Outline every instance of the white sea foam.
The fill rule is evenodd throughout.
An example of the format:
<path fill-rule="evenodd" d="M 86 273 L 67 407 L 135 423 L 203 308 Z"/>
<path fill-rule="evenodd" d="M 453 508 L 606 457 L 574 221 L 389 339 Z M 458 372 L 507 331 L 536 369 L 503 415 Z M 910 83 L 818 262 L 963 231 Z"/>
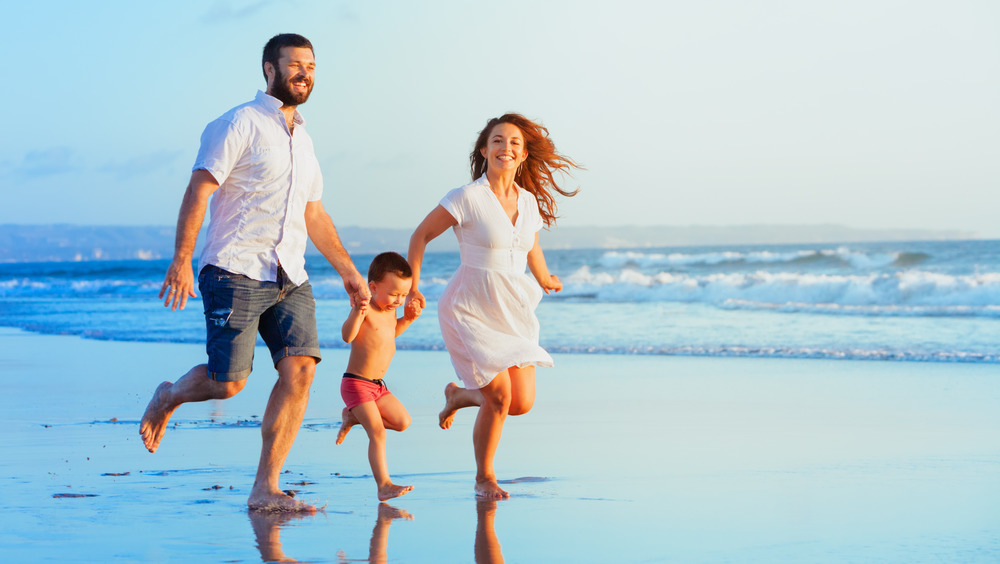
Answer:
<path fill-rule="evenodd" d="M 647 274 L 633 268 L 626 268 L 617 272 L 594 272 L 585 265 L 565 279 L 564 297 L 585 297 L 608 302 L 658 301 L 673 302 L 697 302 L 725 305 L 755 303 L 763 306 L 788 305 L 878 306 L 884 308 L 911 308 L 914 312 L 931 311 L 935 308 L 968 308 L 961 313 L 977 310 L 991 316 L 1000 303 L 1000 273 L 953 275 L 919 271 L 907 271 L 896 273 L 849 274 L 845 275 L 759 271 L 744 273 L 735 272 L 698 275 L 663 272 Z M 877 308 L 869 311 L 891 311 Z M 947 309 L 938 309 L 939 314 Z"/>

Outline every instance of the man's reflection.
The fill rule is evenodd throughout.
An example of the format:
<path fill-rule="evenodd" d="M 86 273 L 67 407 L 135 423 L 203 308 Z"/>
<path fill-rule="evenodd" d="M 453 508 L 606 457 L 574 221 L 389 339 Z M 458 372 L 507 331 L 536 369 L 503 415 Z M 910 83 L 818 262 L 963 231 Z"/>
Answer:
<path fill-rule="evenodd" d="M 494 522 L 497 505 L 497 500 L 477 500 L 477 528 L 475 542 L 475 563 L 480 564 L 502 564 L 504 560 L 501 551 L 501 547 L 494 530 Z"/>
<path fill-rule="evenodd" d="M 280 537 L 280 528 L 293 519 L 301 519 L 307 515 L 295 512 L 248 511 L 249 516 L 255 535 L 258 549 L 264 562 L 284 562 L 293 563 L 298 561 L 293 558 L 286 557 L 282 549 Z"/>
<path fill-rule="evenodd" d="M 413 516 L 406 511 L 389 505 L 383 502 L 378 505 L 378 516 L 372 534 L 369 551 L 368 560 L 348 559 L 343 551 L 338 551 L 338 559 L 339 563 L 358 562 L 367 562 L 371 564 L 383 564 L 387 562 L 387 549 L 389 528 L 393 520 L 398 519 L 413 520 Z"/>

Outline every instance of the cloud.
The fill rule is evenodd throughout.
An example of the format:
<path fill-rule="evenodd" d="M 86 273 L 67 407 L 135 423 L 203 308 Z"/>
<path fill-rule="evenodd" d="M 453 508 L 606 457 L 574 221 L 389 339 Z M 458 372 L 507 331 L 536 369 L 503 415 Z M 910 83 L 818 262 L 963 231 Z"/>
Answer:
<path fill-rule="evenodd" d="M 72 148 L 63 146 L 37 150 L 32 150 L 26 153 L 21 163 L 14 166 L 12 171 L 16 176 L 32 178 L 44 177 L 72 172 L 78 169 L 72 162 L 73 154 Z"/>
<path fill-rule="evenodd" d="M 231 2 L 225 0 L 221 0 L 214 3 L 202 17 L 201 20 L 205 23 L 209 23 L 213 24 L 241 20 L 253 15 L 266 6 L 273 3 L 269 0 L 262 0 L 249 4 L 234 8 Z"/>
<path fill-rule="evenodd" d="M 113 175 L 119 180 L 123 180 L 144 175 L 173 166 L 182 152 L 164 150 L 147 154 L 135 156 L 122 161 L 108 163 L 98 169 L 99 171 Z"/>

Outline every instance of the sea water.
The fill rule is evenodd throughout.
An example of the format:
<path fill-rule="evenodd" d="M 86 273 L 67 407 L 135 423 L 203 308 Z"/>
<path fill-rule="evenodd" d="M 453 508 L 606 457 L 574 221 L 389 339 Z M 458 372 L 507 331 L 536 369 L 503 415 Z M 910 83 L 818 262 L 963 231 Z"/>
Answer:
<path fill-rule="evenodd" d="M 1000 363 L 1000 241 L 974 241 L 870 243 L 625 249 L 547 250 L 548 267 L 564 282 L 564 291 L 546 295 L 538 309 L 542 345 L 551 352 L 846 359 L 989 363 Z M 184 311 L 169 311 L 157 298 L 168 260 L 136 260 L 120 261 L 0 263 L 0 324 L 39 332 L 128 341 L 203 342 L 205 332 L 201 301 L 193 298 Z M 437 300 L 460 260 L 457 252 L 427 253 L 420 287 L 430 303 L 423 316 L 398 339 L 399 348 L 444 349 L 436 314 Z M 323 348 L 343 348 L 339 330 L 349 311 L 348 297 L 336 272 L 320 256 L 308 256 L 307 268 L 317 301 L 319 336 Z M 357 255 L 352 257 L 363 274 L 373 255 Z"/>

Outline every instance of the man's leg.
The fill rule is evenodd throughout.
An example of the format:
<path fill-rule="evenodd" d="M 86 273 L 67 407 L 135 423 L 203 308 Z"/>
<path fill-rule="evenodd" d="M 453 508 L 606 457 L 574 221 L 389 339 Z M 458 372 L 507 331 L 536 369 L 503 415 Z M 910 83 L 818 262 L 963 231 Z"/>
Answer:
<path fill-rule="evenodd" d="M 208 378 L 207 365 L 202 364 L 193 368 L 174 383 L 167 381 L 161 383 L 155 391 L 145 411 L 140 424 L 140 433 L 145 446 L 151 453 L 156 451 L 172 414 L 182 403 L 205 401 L 212 399 L 227 399 L 242 390 L 246 383 L 246 379 L 230 382 L 219 382 Z"/>
<path fill-rule="evenodd" d="M 248 501 L 249 509 L 283 511 L 316 512 L 316 507 L 295 500 L 283 492 L 279 485 L 279 475 L 302 422 L 307 405 L 310 387 L 315 373 L 316 359 L 308 356 L 286 356 L 277 363 L 278 379 L 271 393 L 262 421 L 262 447 L 256 479 Z"/>

